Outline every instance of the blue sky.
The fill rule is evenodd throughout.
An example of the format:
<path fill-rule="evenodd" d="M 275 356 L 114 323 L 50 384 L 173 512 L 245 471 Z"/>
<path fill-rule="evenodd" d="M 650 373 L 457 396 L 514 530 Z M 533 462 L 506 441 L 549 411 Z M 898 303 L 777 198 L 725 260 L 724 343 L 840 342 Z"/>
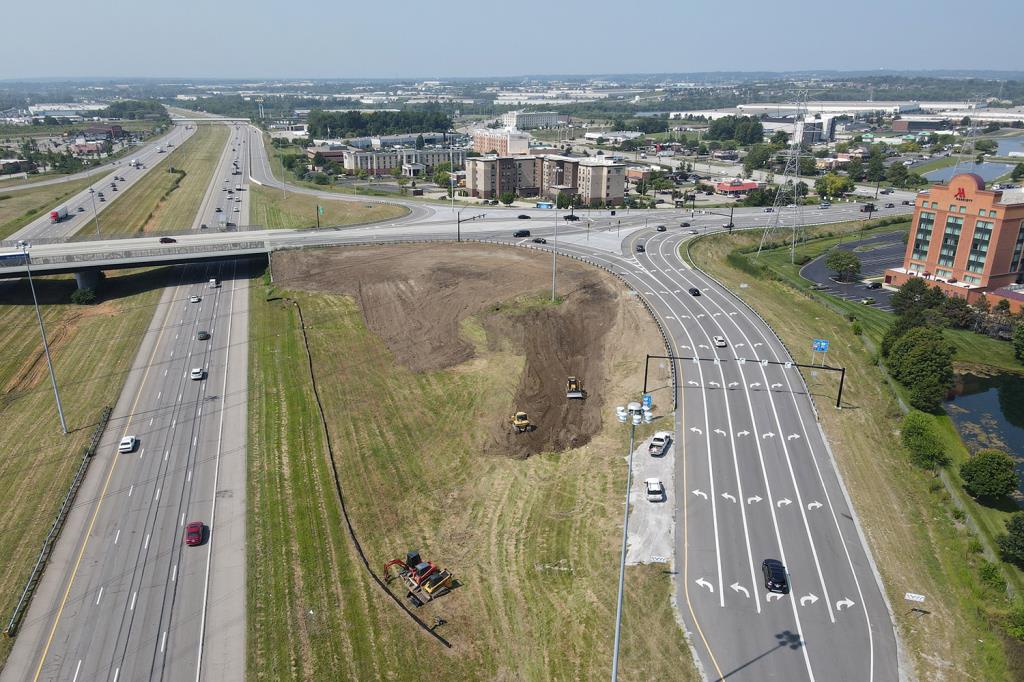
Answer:
<path fill-rule="evenodd" d="M 1024 69 L 1019 37 L 1024 23 L 1024 3 L 1019 0 L 981 0 L 974 2 L 892 0 L 763 2 L 741 0 L 613 2 L 566 0 L 456 0 L 446 3 L 417 0 L 338 0 L 275 2 L 264 0 L 182 0 L 165 4 L 149 0 L 104 0 L 85 4 L 80 0 L 49 0 L 45 3 L 11 0 L 0 9 L 6 58 L 0 64 L 0 78 L 77 77 L 249 77 L 288 78 L 507 76 L 527 74 L 618 73 L 824 69 Z"/>

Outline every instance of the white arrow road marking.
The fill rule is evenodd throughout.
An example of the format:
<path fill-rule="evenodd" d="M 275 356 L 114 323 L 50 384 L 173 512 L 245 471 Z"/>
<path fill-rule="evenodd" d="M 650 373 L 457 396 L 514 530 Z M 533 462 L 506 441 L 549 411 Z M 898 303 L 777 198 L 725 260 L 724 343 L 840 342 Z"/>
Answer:
<path fill-rule="evenodd" d="M 757 342 L 753 344 L 753 348 L 754 347 L 762 346 L 764 344 L 760 342 Z"/>
<path fill-rule="evenodd" d="M 714 381 L 709 381 L 708 384 L 711 387 L 720 388 L 721 386 L 722 385 L 718 382 Z"/>
<path fill-rule="evenodd" d="M 739 437 L 743 437 L 748 436 L 750 432 L 745 430 L 738 432 L 737 435 Z"/>
<path fill-rule="evenodd" d="M 773 389 L 778 388 L 782 388 L 783 385 L 780 383 L 772 383 L 770 387 L 771 388 Z"/>
<path fill-rule="evenodd" d="M 690 427 L 690 431 L 698 434 L 702 434 L 703 433 L 701 429 L 697 427 Z"/>
<path fill-rule="evenodd" d="M 692 348 L 688 345 L 680 345 L 679 347 L 682 349 L 689 349 Z"/>
<path fill-rule="evenodd" d="M 691 319 L 691 316 L 689 315 L 681 315 L 680 318 L 683 319 Z"/>
<path fill-rule="evenodd" d="M 736 348 L 745 346 L 745 343 L 741 342 L 733 345 L 735 346 Z"/>
<path fill-rule="evenodd" d="M 698 489 L 694 489 L 692 492 L 694 495 L 703 497 L 707 501 L 708 497 L 706 493 Z"/>
<path fill-rule="evenodd" d="M 689 380 L 687 383 L 689 384 L 687 385 L 697 386 L 699 385 L 698 382 L 693 380 Z"/>
<path fill-rule="evenodd" d="M 801 435 L 793 433 L 795 434 L 790 434 L 787 436 L 787 440 L 790 440 L 799 439 Z"/>
<path fill-rule="evenodd" d="M 768 432 L 763 434 L 762 435 L 762 439 L 770 438 L 774 438 L 775 436 L 774 432 Z"/>
<path fill-rule="evenodd" d="M 739 385 L 738 382 L 732 381 L 734 382 L 729 382 L 727 386 L 729 388 L 733 388 Z"/>
<path fill-rule="evenodd" d="M 789 505 L 793 502 L 787 498 L 784 498 L 778 501 L 777 502 L 777 507 L 781 508 L 782 506 L 787 505 Z"/>
<path fill-rule="evenodd" d="M 750 596 L 748 589 L 736 582 L 735 582 L 729 587 L 738 593 L 741 591 L 748 600 Z"/>
<path fill-rule="evenodd" d="M 783 597 L 783 595 L 776 593 L 768 593 L 766 596 L 766 602 L 770 603 L 775 600 L 781 600 Z"/>
<path fill-rule="evenodd" d="M 669 320 L 673 320 L 676 318 L 672 316 L 666 316 L 666 319 Z"/>
<path fill-rule="evenodd" d="M 813 604 L 818 601 L 818 597 L 812 593 L 808 593 L 807 595 L 800 597 L 800 605 L 805 606 L 807 601 L 808 603 Z"/>
<path fill-rule="evenodd" d="M 706 587 L 711 593 L 714 593 L 714 588 L 712 584 L 707 581 L 703 578 L 699 578 L 695 581 L 698 586 Z"/>
<path fill-rule="evenodd" d="M 754 382 L 748 385 L 751 388 L 757 388 L 761 386 L 761 383 L 759 382 Z"/>
<path fill-rule="evenodd" d="M 822 503 L 821 503 L 817 501 L 813 501 L 807 505 L 807 510 L 811 510 L 819 508 L 823 506 Z"/>
<path fill-rule="evenodd" d="M 762 501 L 762 497 L 756 495 L 747 498 L 747 504 L 749 504 Z"/>
<path fill-rule="evenodd" d="M 734 316 L 738 314 L 738 312 L 737 311 L 733 311 L 729 313 L 730 316 Z"/>
<path fill-rule="evenodd" d="M 715 434 L 716 433 L 724 437 L 728 434 L 725 431 L 719 428 L 714 429 Z"/>
<path fill-rule="evenodd" d="M 698 347 L 701 348 L 706 349 L 710 349 L 708 345 L 704 344 L 699 344 Z"/>
<path fill-rule="evenodd" d="M 713 318 L 715 316 L 720 316 L 721 314 L 721 312 L 716 312 L 712 314 Z"/>
<path fill-rule="evenodd" d="M 720 496 L 734 503 L 738 502 L 737 501 L 736 499 L 732 494 L 728 493 L 723 493 Z"/>
<path fill-rule="evenodd" d="M 845 598 L 836 602 L 836 610 L 839 611 L 843 610 L 843 607 L 849 608 L 855 605 L 855 602 L 854 602 L 848 598 Z"/>

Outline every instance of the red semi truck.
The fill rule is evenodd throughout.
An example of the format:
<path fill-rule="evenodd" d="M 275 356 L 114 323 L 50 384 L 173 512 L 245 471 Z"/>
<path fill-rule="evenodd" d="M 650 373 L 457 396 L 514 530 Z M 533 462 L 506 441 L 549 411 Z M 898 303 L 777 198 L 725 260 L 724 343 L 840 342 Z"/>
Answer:
<path fill-rule="evenodd" d="M 67 206 L 61 206 L 56 209 L 50 212 L 50 217 L 51 223 L 56 223 L 62 221 L 68 217 L 68 211 Z"/>

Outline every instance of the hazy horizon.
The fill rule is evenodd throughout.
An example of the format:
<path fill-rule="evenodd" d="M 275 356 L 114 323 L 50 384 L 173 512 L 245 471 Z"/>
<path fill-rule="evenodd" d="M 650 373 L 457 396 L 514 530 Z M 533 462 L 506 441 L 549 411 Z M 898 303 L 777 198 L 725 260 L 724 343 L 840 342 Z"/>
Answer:
<path fill-rule="evenodd" d="M 46 6 L 46 16 L 75 18 L 69 23 L 41 22 L 38 9 L 24 2 L 3 9 L 6 26 L 26 26 L 29 30 L 5 32 L 7 53 L 21 57 L 0 65 L 0 80 L 149 78 L 254 80 L 279 79 L 512 78 L 536 75 L 610 75 L 736 72 L 851 71 L 1018 71 L 1023 67 L 1017 52 L 1019 26 L 1024 25 L 1024 3 L 984 0 L 974 13 L 980 28 L 967 32 L 961 5 L 942 0 L 927 7 L 870 0 L 838 9 L 825 3 L 800 0 L 774 13 L 767 4 L 733 2 L 723 14 L 722 5 L 683 6 L 666 0 L 656 0 L 637 12 L 617 11 L 574 0 L 555 3 L 521 0 L 513 16 L 505 6 L 458 0 L 443 8 L 400 0 L 381 7 L 375 4 L 315 6 L 310 2 L 286 5 L 258 0 L 242 5 L 186 2 L 168 6 L 114 0 L 88 8 L 88 18 L 81 18 L 82 4 L 68 0 L 54 0 Z M 793 26 L 789 38 L 782 26 Z"/>

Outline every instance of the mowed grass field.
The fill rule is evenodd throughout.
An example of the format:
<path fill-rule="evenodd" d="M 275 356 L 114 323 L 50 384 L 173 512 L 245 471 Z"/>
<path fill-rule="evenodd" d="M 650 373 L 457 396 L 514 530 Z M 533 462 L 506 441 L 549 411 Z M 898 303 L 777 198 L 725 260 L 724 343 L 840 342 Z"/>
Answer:
<path fill-rule="evenodd" d="M 804 373 L 819 410 L 822 422 L 892 604 L 898 632 L 920 680 L 998 680 L 1021 678 L 1020 643 L 1004 642 L 993 623 L 1007 604 L 1004 594 L 979 580 L 977 571 L 983 560 L 961 520 L 955 519 L 942 483 L 931 473 L 912 466 L 899 443 L 898 430 L 901 414 L 894 395 L 862 339 L 853 334 L 850 323 L 842 316 L 782 282 L 757 278 L 730 265 L 725 258 L 732 249 L 757 243 L 761 232 L 745 232 L 699 239 L 690 251 L 696 264 L 710 272 L 749 303 L 776 329 L 800 362 L 802 349 L 809 348 L 811 338 L 830 338 L 829 364 L 847 368 L 842 411 L 832 407 L 837 387 L 834 378 Z M 908 591 L 926 595 L 926 615 L 910 613 L 901 598 Z"/>
<path fill-rule="evenodd" d="M 446 371 L 413 373 L 397 365 L 380 338 L 368 331 L 355 301 L 345 296 L 254 287 L 251 300 L 250 349 L 247 618 L 248 680 L 581 680 L 606 678 L 610 671 L 627 430 L 609 427 L 583 449 L 515 460 L 478 453 L 480 416 L 507 409 L 525 360 L 500 347 L 488 350 L 484 328 L 471 318 L 463 324 L 463 335 L 477 346 L 477 358 Z M 698 680 L 671 605 L 671 576 L 664 565 L 628 569 L 620 673 L 623 680 Z M 428 626 L 444 618 L 437 632 L 451 642 L 450 650 L 424 632 L 373 582 L 352 545 L 336 494 L 296 307 L 288 299 L 300 302 L 312 349 L 312 361 L 333 440 L 346 507 L 371 568 L 379 574 L 385 562 L 412 549 L 453 572 L 462 586 L 415 611 Z M 631 380 L 644 369 L 641 362 L 615 368 L 619 381 Z"/>
<path fill-rule="evenodd" d="M 317 206 L 322 207 L 324 212 L 320 217 L 321 227 L 350 225 L 383 221 L 407 215 L 408 211 L 404 206 L 367 202 L 330 200 L 293 192 L 285 194 L 281 191 L 251 184 L 249 188 L 250 196 L 250 220 L 251 224 L 272 228 L 307 228 L 317 226 Z"/>
<path fill-rule="evenodd" d="M 0 557 L 0 618 L 7 624 L 80 459 L 104 404 L 114 406 L 167 277 L 163 269 L 135 274 L 111 273 L 107 279 L 108 290 L 119 291 L 119 297 L 93 306 L 75 306 L 64 303 L 75 286 L 74 279 L 35 279 L 70 434 L 62 436 L 27 281 L 0 283 L 4 303 L 0 308 L 0 464 L 0 536 L 6 538 Z M 0 637 L 0 668 L 9 654 L 13 640 Z"/>
<path fill-rule="evenodd" d="M 99 217 L 100 233 L 108 235 L 133 235 L 156 230 L 190 230 L 227 140 L 229 131 L 227 126 L 215 125 L 201 125 L 191 137 L 151 167 L 144 177 L 129 189 L 118 192 L 119 196 Z M 84 239 L 95 233 L 95 221 L 91 221 L 77 233 Z M 171 167 L 185 172 L 184 176 L 167 171 Z M 107 192 L 108 201 L 115 193 Z"/>
<path fill-rule="evenodd" d="M 34 220 L 57 206 L 66 198 L 72 196 L 90 185 L 97 177 L 87 178 L 30 189 L 6 192 L 0 189 L 0 239 L 4 239 Z"/>

